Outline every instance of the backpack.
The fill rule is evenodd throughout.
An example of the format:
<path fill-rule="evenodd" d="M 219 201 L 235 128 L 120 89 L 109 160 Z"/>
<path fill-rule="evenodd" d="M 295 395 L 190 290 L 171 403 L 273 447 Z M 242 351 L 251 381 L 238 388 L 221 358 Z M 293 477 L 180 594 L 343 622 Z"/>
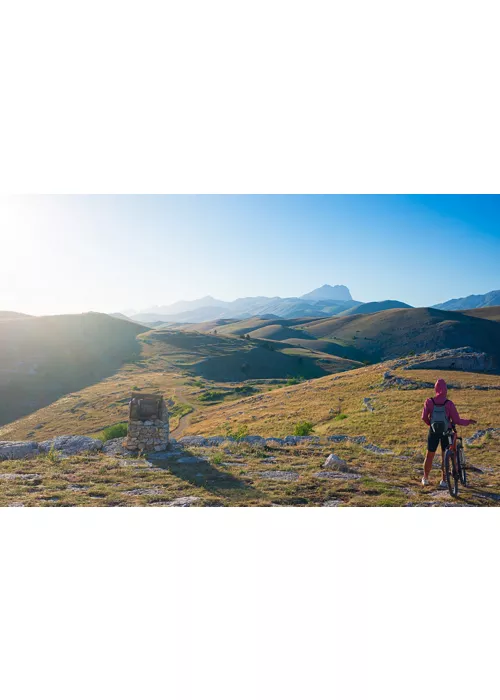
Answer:
<path fill-rule="evenodd" d="M 449 403 L 447 399 L 444 404 L 438 406 L 432 398 L 432 400 L 434 405 L 431 417 L 431 429 L 435 434 L 439 435 L 443 435 L 447 433 L 450 429 L 450 422 L 446 413 L 446 404 Z"/>

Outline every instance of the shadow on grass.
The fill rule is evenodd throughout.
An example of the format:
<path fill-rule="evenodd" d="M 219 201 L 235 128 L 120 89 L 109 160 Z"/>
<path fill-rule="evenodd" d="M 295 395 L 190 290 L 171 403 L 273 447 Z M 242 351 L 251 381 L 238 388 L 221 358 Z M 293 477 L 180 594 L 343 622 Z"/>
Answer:
<path fill-rule="evenodd" d="M 500 493 L 496 492 L 488 491 L 474 487 L 468 486 L 467 491 L 463 491 L 461 495 L 462 495 L 466 501 L 466 493 L 471 497 L 482 499 L 500 505 Z"/>
<path fill-rule="evenodd" d="M 203 488 L 212 493 L 222 495 L 230 491 L 243 491 L 248 498 L 261 498 L 265 495 L 245 480 L 239 478 L 222 469 L 218 469 L 205 459 L 186 450 L 172 451 L 172 456 L 166 456 L 166 452 L 156 456 L 151 455 L 147 458 L 155 466 L 169 472 L 179 478 L 195 486 Z"/>

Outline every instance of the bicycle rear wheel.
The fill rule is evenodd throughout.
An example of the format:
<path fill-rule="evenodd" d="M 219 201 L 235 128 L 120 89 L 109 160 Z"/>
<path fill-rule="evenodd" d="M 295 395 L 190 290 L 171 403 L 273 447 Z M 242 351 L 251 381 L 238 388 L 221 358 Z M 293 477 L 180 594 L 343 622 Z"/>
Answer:
<path fill-rule="evenodd" d="M 465 457 L 463 447 L 459 444 L 457 447 L 457 464 L 460 481 L 465 488 L 467 485 L 467 475 L 465 463 Z"/>
<path fill-rule="evenodd" d="M 449 492 L 452 497 L 458 497 L 458 489 L 459 477 L 456 462 L 455 453 L 451 449 L 447 449 L 445 457 L 445 470 Z"/>

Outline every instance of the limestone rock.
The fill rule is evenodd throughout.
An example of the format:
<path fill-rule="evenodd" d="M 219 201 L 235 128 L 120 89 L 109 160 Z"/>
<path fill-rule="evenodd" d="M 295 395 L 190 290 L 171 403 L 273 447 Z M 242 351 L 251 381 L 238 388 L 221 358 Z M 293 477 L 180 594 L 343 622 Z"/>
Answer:
<path fill-rule="evenodd" d="M 241 442 L 242 442 L 253 445 L 265 446 L 266 442 L 266 440 L 260 436 L 247 436 L 243 438 L 242 437 Z"/>
<path fill-rule="evenodd" d="M 129 455 L 133 454 L 134 450 L 128 449 L 123 445 L 124 438 L 116 438 L 105 442 L 103 448 L 103 453 L 113 455 L 129 456 Z"/>
<path fill-rule="evenodd" d="M 422 369 L 459 370 L 471 372 L 477 372 L 490 371 L 495 369 L 495 363 L 493 357 L 484 352 L 475 351 L 472 347 L 464 347 L 442 350 L 431 353 L 426 353 L 414 358 L 409 358 L 400 362 L 405 362 L 404 369 Z"/>
<path fill-rule="evenodd" d="M 11 442 L 7 441 L 0 441 L 0 461 L 9 459 L 12 460 L 28 459 L 34 457 L 39 454 L 39 446 L 37 442 L 21 442 L 15 441 Z"/>
<path fill-rule="evenodd" d="M 201 499 L 195 496 L 186 496 L 184 497 L 180 497 L 175 499 L 167 504 L 167 506 L 172 507 L 189 507 Z"/>
<path fill-rule="evenodd" d="M 100 452 L 103 448 L 103 441 L 85 436 L 61 436 L 43 442 L 39 444 L 40 450 L 46 453 L 53 449 L 64 456 L 70 456 L 87 452 Z"/>
<path fill-rule="evenodd" d="M 184 446 L 198 446 L 198 447 L 207 445 L 207 438 L 200 436 L 187 436 L 179 438 L 179 443 Z"/>
<path fill-rule="evenodd" d="M 368 397 L 367 397 L 363 399 L 363 404 L 364 408 L 370 412 L 374 412 L 374 408 L 371 402 L 372 402 L 372 399 Z"/>
<path fill-rule="evenodd" d="M 327 458 L 323 465 L 324 468 L 335 467 L 341 467 L 339 466 L 345 467 L 347 462 L 336 455 L 332 453 Z"/>

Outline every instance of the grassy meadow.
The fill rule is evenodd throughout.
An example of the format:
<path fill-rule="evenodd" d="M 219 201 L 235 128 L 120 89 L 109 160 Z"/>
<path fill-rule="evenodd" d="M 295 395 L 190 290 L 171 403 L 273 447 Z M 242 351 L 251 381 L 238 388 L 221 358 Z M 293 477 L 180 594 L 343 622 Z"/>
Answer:
<path fill-rule="evenodd" d="M 156 329 L 137 335 L 138 351 L 114 372 L 27 415 L 0 427 L 0 440 L 42 440 L 61 435 L 88 435 L 105 440 L 125 434 L 129 398 L 133 391 L 161 392 L 169 405 L 171 434 L 175 440 L 194 435 L 232 437 L 221 445 L 190 447 L 175 443 L 169 453 L 155 459 L 98 454 L 64 458 L 51 454 L 21 461 L 0 461 L 0 505 L 105 506 L 370 506 L 495 505 L 500 502 L 500 379 L 498 375 L 453 371 L 405 370 L 392 360 L 368 365 L 355 358 L 368 342 L 367 335 L 341 337 L 338 320 L 283 321 L 256 319 L 187 330 Z M 479 424 L 459 431 L 467 439 L 478 430 L 492 429 L 465 448 L 470 467 L 470 486 L 455 500 L 436 488 L 440 477 L 437 462 L 428 489 L 420 486 L 427 430 L 419 415 L 437 377 L 442 375 L 451 387 L 450 394 L 462 416 L 475 418 Z M 239 440 L 250 434 L 274 439 L 296 434 L 312 439 L 294 446 L 270 440 L 257 446 Z M 382 312 L 380 337 L 387 343 L 387 324 L 396 318 L 402 325 L 410 312 Z M 322 465 L 332 452 L 342 461 L 327 467 Z M 440 317 L 433 312 L 426 318 L 431 328 Z M 373 326 L 374 318 L 363 319 L 366 334 Z M 354 316 L 340 322 L 359 325 L 360 319 Z M 497 325 L 490 320 L 473 319 L 471 323 L 488 324 Z M 332 441 L 330 436 L 345 436 Z"/>

